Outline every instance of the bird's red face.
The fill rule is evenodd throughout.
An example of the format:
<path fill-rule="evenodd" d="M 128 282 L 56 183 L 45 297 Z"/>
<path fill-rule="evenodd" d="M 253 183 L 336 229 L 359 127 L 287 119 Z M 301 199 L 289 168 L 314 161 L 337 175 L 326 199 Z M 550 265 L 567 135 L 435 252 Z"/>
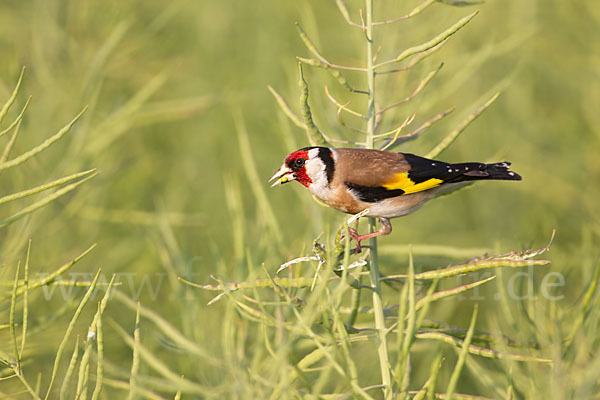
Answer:
<path fill-rule="evenodd" d="M 309 149 L 303 149 L 290 153 L 286 158 L 283 164 L 277 172 L 273 176 L 270 181 L 277 180 L 273 183 L 272 187 L 295 180 L 307 187 L 311 186 L 312 180 L 307 173 L 306 167 L 306 163 L 309 159 Z"/>

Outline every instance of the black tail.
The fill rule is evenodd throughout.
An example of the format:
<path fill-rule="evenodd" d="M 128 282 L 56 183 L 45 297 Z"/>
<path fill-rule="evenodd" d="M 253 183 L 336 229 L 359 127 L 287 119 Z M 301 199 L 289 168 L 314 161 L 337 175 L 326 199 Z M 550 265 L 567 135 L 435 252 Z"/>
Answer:
<path fill-rule="evenodd" d="M 504 162 L 489 164 L 472 162 L 466 163 L 449 164 L 454 171 L 454 177 L 446 181 L 448 183 L 476 180 L 522 180 L 522 177 L 516 173 L 509 170 L 511 163 L 509 162 Z"/>

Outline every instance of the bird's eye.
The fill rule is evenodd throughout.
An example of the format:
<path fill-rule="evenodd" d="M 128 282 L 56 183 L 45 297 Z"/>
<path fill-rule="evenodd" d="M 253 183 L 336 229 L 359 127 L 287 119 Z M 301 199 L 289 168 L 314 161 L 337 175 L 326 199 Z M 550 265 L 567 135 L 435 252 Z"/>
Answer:
<path fill-rule="evenodd" d="M 300 158 L 295 160 L 295 165 L 298 167 L 302 167 L 304 165 L 305 161 L 303 158 Z"/>

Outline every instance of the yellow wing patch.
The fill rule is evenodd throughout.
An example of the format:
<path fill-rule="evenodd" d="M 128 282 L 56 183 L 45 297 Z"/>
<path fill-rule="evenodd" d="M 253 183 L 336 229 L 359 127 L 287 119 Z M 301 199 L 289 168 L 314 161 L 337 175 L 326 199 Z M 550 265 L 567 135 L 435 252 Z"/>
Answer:
<path fill-rule="evenodd" d="M 382 186 L 389 190 L 393 190 L 400 189 L 404 191 L 404 194 L 409 194 L 418 192 L 430 189 L 438 186 L 444 181 L 436 178 L 432 178 L 420 183 L 416 183 L 409 178 L 407 173 L 398 173 L 394 175 L 393 180 L 389 183 Z"/>

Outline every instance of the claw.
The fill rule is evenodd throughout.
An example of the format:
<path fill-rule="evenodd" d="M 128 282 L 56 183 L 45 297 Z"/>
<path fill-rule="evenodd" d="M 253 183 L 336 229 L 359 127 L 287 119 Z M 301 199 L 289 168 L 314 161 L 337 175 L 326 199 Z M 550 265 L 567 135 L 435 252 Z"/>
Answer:
<path fill-rule="evenodd" d="M 357 246 L 356 248 L 351 250 L 351 254 L 356 254 L 361 253 L 362 249 L 361 245 L 360 244 L 361 238 L 360 236 L 354 228 L 348 227 L 348 231 L 350 235 L 350 240 L 354 240 L 356 242 Z M 340 237 L 340 243 L 345 237 L 346 230 L 342 230 Z"/>

